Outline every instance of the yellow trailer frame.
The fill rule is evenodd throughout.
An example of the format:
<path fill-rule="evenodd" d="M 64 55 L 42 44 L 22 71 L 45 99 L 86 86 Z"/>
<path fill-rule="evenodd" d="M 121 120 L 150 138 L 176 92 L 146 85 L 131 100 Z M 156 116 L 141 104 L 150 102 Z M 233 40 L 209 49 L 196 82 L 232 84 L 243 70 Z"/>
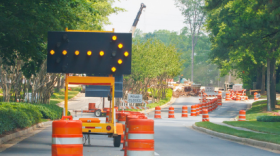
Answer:
<path fill-rule="evenodd" d="M 84 77 L 80 76 L 69 76 L 69 74 L 66 74 L 65 85 L 65 106 L 64 104 L 65 109 L 65 113 L 67 116 L 68 108 L 68 85 L 71 84 L 93 85 L 105 85 L 110 86 L 110 90 L 112 97 L 112 104 L 110 110 L 111 112 L 109 118 L 109 123 L 82 123 L 83 129 L 82 128 L 83 133 L 96 133 L 109 134 L 113 134 L 114 136 L 123 134 L 122 128 L 121 124 L 120 126 L 118 123 L 116 127 L 115 117 L 114 98 L 115 88 L 114 84 L 115 82 L 115 78 L 111 76 L 109 77 L 92 77 L 88 76 Z M 110 130 L 106 129 L 107 126 L 110 126 L 111 128 Z"/>

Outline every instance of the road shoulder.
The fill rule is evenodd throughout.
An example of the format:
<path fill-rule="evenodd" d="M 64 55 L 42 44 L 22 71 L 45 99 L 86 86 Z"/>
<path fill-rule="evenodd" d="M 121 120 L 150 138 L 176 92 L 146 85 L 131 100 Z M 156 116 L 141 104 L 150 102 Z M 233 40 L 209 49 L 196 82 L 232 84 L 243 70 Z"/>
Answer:
<path fill-rule="evenodd" d="M 46 127 L 51 126 L 52 122 L 53 121 L 47 121 L 49 122 L 45 122 L 39 123 L 33 126 L 23 130 L 21 130 L 17 132 L 7 135 L 4 136 L 0 138 L 0 152 L 1 152 L 13 146 L 19 142 L 38 133 L 45 129 Z"/>

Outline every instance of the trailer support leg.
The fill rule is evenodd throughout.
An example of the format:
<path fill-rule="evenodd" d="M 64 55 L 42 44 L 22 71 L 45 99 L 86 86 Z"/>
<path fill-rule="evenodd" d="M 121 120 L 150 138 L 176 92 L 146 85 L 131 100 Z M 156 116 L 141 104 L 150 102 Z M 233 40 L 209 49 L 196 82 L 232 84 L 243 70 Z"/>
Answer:
<path fill-rule="evenodd" d="M 88 145 L 90 145 L 90 134 L 88 134 Z"/>

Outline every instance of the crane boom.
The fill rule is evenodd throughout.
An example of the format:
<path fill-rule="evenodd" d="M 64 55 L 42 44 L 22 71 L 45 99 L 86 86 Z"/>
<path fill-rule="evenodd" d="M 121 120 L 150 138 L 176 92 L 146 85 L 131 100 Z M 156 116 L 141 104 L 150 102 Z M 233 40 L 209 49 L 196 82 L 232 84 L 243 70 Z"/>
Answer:
<path fill-rule="evenodd" d="M 143 9 L 144 8 L 146 8 L 146 5 L 143 3 L 141 3 L 141 5 L 136 17 L 131 28 L 130 33 L 132 33 L 132 37 L 134 33 L 136 29 L 136 27 L 138 22 Z"/>

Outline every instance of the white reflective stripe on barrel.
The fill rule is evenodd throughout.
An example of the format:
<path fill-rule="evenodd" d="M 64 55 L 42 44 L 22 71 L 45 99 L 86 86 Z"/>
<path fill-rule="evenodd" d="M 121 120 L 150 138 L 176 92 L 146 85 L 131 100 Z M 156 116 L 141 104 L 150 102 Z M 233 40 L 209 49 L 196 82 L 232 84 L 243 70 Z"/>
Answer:
<path fill-rule="evenodd" d="M 184 114 L 189 114 L 187 113 L 181 113 Z"/>
<path fill-rule="evenodd" d="M 125 144 L 126 148 L 128 146 L 128 142 L 126 140 Z"/>
<path fill-rule="evenodd" d="M 69 144 L 83 144 L 82 137 L 74 137 L 72 138 L 52 138 L 52 144 L 64 145 Z"/>
<path fill-rule="evenodd" d="M 154 134 L 133 134 L 129 133 L 128 135 L 128 139 L 154 139 Z"/>
<path fill-rule="evenodd" d="M 154 156 L 154 151 L 133 151 L 127 150 L 127 156 Z"/>
<path fill-rule="evenodd" d="M 118 123 L 125 124 L 125 121 L 118 121 Z"/>
<path fill-rule="evenodd" d="M 129 130 L 129 128 L 126 128 L 126 132 L 130 131 Z"/>

